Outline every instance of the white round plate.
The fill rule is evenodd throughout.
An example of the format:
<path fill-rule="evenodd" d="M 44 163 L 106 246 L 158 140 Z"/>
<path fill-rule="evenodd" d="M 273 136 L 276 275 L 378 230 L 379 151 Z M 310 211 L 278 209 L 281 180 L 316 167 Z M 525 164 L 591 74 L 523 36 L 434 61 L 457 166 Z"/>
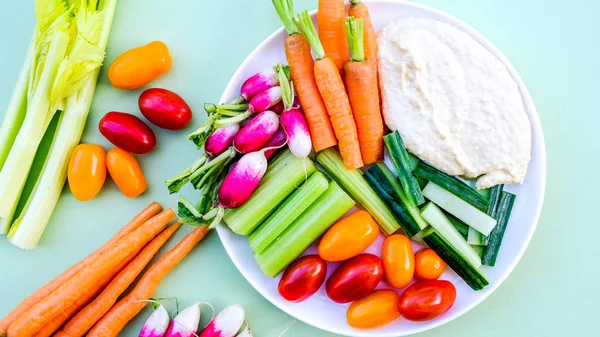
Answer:
<path fill-rule="evenodd" d="M 285 312 L 298 319 L 317 328 L 341 335 L 354 336 L 404 336 L 428 330 L 448 322 L 462 315 L 480 303 L 496 289 L 507 277 L 521 258 L 534 232 L 540 213 L 544 196 L 546 173 L 546 158 L 544 141 L 540 121 L 528 91 L 515 70 L 501 52 L 497 49 L 479 33 L 459 20 L 435 9 L 413 3 L 385 0 L 367 1 L 374 25 L 377 30 L 391 20 L 409 17 L 421 17 L 439 20 L 453 25 L 467 32 L 501 60 L 519 85 L 533 128 L 533 147 L 532 156 L 525 182 L 521 185 L 508 186 L 507 190 L 517 195 L 513 211 L 495 267 L 491 268 L 483 267 L 491 285 L 476 293 L 450 270 L 442 277 L 453 281 L 457 289 L 457 299 L 450 311 L 432 321 L 416 323 L 400 318 L 383 327 L 371 330 L 358 330 L 348 326 L 345 316 L 347 305 L 339 305 L 328 299 L 323 286 L 316 295 L 301 303 L 289 303 L 278 295 L 277 288 L 279 278 L 273 279 L 264 275 L 255 261 L 246 238 L 235 234 L 222 224 L 216 229 L 227 252 L 238 269 L 256 290 L 272 303 Z M 239 89 L 244 80 L 256 72 L 285 60 L 283 43 L 287 35 L 282 28 L 273 33 L 249 55 L 231 79 L 222 97 L 222 101 L 239 96 Z M 380 255 L 382 237 L 369 248 L 369 251 Z M 329 275 L 337 266 L 329 263 L 328 270 Z M 310 14 L 316 22 L 316 11 Z M 315 247 L 311 247 L 307 252 L 314 252 Z M 382 282 L 381 287 L 388 287 Z"/>

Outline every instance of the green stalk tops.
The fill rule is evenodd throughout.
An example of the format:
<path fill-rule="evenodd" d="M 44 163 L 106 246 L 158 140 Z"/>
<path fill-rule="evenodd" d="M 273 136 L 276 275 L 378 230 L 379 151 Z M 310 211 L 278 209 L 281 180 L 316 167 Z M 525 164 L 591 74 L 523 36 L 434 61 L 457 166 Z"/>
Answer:
<path fill-rule="evenodd" d="M 364 51 L 364 38 L 363 20 L 362 18 L 358 19 L 352 17 L 348 17 L 346 23 L 346 31 L 350 53 L 351 59 L 357 62 L 361 62 L 365 60 Z"/>

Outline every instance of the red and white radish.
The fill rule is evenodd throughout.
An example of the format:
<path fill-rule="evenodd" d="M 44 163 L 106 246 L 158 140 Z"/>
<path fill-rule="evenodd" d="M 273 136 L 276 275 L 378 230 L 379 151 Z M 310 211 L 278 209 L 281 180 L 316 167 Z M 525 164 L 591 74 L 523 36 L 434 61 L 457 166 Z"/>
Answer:
<path fill-rule="evenodd" d="M 253 335 L 248 325 L 246 324 L 245 328 L 239 333 L 234 337 L 253 337 Z"/>
<path fill-rule="evenodd" d="M 174 318 L 169 327 L 167 331 L 166 337 L 192 337 L 196 336 L 200 319 L 201 314 L 200 309 L 200 303 L 198 302 L 187 308 L 183 310 Z"/>
<path fill-rule="evenodd" d="M 236 208 L 242 206 L 250 197 L 260 182 L 266 171 L 268 166 L 267 160 L 264 154 L 265 150 L 248 153 L 241 157 L 224 179 L 219 189 L 218 193 L 219 205 L 224 208 Z"/>
<path fill-rule="evenodd" d="M 288 136 L 288 145 L 292 153 L 299 158 L 306 158 L 310 153 L 312 149 L 312 142 L 307 123 L 301 111 L 297 109 L 291 109 L 283 112 L 280 118 L 281 124 Z"/>
<path fill-rule="evenodd" d="M 278 79 L 273 67 L 270 67 L 250 77 L 242 84 L 241 89 L 241 95 L 245 100 L 249 100 L 257 94 L 270 88 L 278 84 Z"/>
<path fill-rule="evenodd" d="M 218 156 L 231 146 L 234 138 L 240 129 L 240 124 L 234 124 L 229 126 L 217 129 L 208 137 L 205 143 L 205 151 L 209 156 L 214 157 Z"/>
<path fill-rule="evenodd" d="M 280 121 L 288 137 L 288 145 L 292 153 L 299 158 L 306 158 L 310 153 L 312 149 L 312 142 L 307 123 L 301 111 L 293 106 L 294 94 L 293 84 L 288 78 L 281 64 L 276 69 L 282 91 L 284 106 L 284 110 L 281 115 Z"/>
<path fill-rule="evenodd" d="M 245 317 L 245 312 L 241 305 L 235 304 L 227 307 L 218 314 L 201 333 L 199 337 L 235 337 L 238 332 L 243 326 Z"/>
<path fill-rule="evenodd" d="M 282 97 L 282 91 L 280 86 L 275 86 L 270 88 L 255 95 L 250 101 L 248 106 L 248 110 L 252 113 L 256 113 L 264 111 L 274 106 L 281 101 Z"/>
<path fill-rule="evenodd" d="M 268 162 L 279 148 L 283 147 L 288 142 L 288 137 L 282 126 L 280 126 L 275 134 L 264 146 L 265 150 L 265 156 Z"/>
<path fill-rule="evenodd" d="M 281 114 L 284 110 L 284 106 L 283 101 L 281 101 L 269 109 L 270 110 L 278 114 Z"/>
<path fill-rule="evenodd" d="M 155 311 L 150 315 L 142 328 L 140 332 L 139 337 L 163 337 L 167 331 L 169 324 L 170 319 L 168 313 L 164 307 L 160 303 Z"/>
<path fill-rule="evenodd" d="M 233 146 L 238 152 L 243 154 L 259 150 L 273 137 L 279 127 L 279 116 L 275 113 L 271 111 L 264 111 L 255 117 L 236 134 L 233 141 Z"/>

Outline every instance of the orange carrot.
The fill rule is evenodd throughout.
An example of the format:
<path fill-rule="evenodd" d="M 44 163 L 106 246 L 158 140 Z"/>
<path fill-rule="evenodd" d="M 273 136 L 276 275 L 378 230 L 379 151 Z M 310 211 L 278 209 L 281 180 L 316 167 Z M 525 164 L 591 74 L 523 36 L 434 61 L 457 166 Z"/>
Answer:
<path fill-rule="evenodd" d="M 351 60 L 345 63 L 344 70 L 345 84 L 352 109 L 354 118 L 357 128 L 361 154 L 364 164 L 370 164 L 379 161 L 383 158 L 383 135 L 384 131 L 383 122 L 380 109 L 376 65 L 370 60 L 365 58 L 365 50 L 363 47 L 363 19 L 357 19 L 350 17 L 347 22 L 347 32 L 351 56 Z"/>
<path fill-rule="evenodd" d="M 181 261 L 208 232 L 209 228 L 205 226 L 200 226 L 191 232 L 180 242 L 172 249 L 159 259 L 143 276 L 132 292 L 122 299 L 115 305 L 111 309 L 101 320 L 97 322 L 87 335 L 89 337 L 116 337 L 126 324 L 142 310 L 146 303 L 153 295 L 162 279 Z"/>
<path fill-rule="evenodd" d="M 9 325 L 21 315 L 34 305 L 50 294 L 86 266 L 97 258 L 107 249 L 126 235 L 137 228 L 155 215 L 159 213 L 162 208 L 158 203 L 154 202 L 141 212 L 135 217 L 113 237 L 96 251 L 70 268 L 58 277 L 38 290 L 27 298 L 6 316 L 0 323 L 0 336 L 6 336 Z"/>
<path fill-rule="evenodd" d="M 378 53 L 377 36 L 374 28 L 372 22 L 367 6 L 360 0 L 350 0 L 352 4 L 348 12 L 349 16 L 359 19 L 363 19 L 364 35 L 364 50 L 365 58 L 370 61 L 377 65 L 378 59 Z"/>
<path fill-rule="evenodd" d="M 317 18 L 319 28 L 318 35 L 323 47 L 325 54 L 332 59 L 339 72 L 341 71 L 344 64 L 349 58 L 345 29 L 345 21 L 346 17 L 344 0 L 319 0 Z"/>
<path fill-rule="evenodd" d="M 33 337 L 50 337 L 59 329 L 84 306 L 100 293 L 117 273 L 126 266 L 129 261 L 134 256 L 132 253 L 131 257 L 121 263 L 112 271 L 108 274 L 99 282 L 94 285 L 87 291 L 81 294 L 74 303 L 63 311 L 56 317 L 42 327 Z"/>
<path fill-rule="evenodd" d="M 175 232 L 180 227 L 181 223 L 175 223 L 164 230 L 147 245 L 132 262 L 127 265 L 102 292 L 102 293 L 89 304 L 75 315 L 63 328 L 54 335 L 54 337 L 67 337 L 84 336 L 100 318 L 109 311 L 116 302 L 121 294 L 129 287 L 158 251 Z"/>
<path fill-rule="evenodd" d="M 297 23 L 310 44 L 317 59 L 314 64 L 314 72 L 315 78 L 319 91 L 324 102 L 338 142 L 339 150 L 347 169 L 355 169 L 363 166 L 357 132 L 355 122 L 353 118 L 351 106 L 341 76 L 335 65 L 334 61 L 326 55 L 307 11 L 299 14 Z"/>
<path fill-rule="evenodd" d="M 293 21 L 294 12 L 292 0 L 274 0 L 273 3 L 278 14 L 288 34 L 284 44 L 287 61 L 290 67 L 291 77 L 294 84 L 294 88 L 297 94 L 303 109 L 309 129 L 313 146 L 316 152 L 336 145 L 337 143 L 333 129 L 324 104 L 315 81 L 313 69 L 314 64 L 310 49 L 310 45 L 304 36 L 300 34 Z"/>
<path fill-rule="evenodd" d="M 48 296 L 35 304 L 28 310 L 17 318 L 8 328 L 8 337 L 27 337 L 32 336 L 40 330 L 46 324 L 50 322 L 75 302 L 81 295 L 86 293 L 116 267 L 134 253 L 143 247 L 161 231 L 165 228 L 167 223 L 175 218 L 175 214 L 171 209 L 167 209 L 128 234 L 112 246 L 107 249 L 96 259 L 72 277 Z"/>

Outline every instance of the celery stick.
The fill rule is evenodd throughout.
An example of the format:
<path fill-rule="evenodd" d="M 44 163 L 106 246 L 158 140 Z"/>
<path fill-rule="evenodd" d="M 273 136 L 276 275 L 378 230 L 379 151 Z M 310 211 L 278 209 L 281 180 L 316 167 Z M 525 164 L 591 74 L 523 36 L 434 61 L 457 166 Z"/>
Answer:
<path fill-rule="evenodd" d="M 356 203 L 341 189 L 337 183 L 331 182 L 327 190 L 299 217 L 265 250 L 259 254 L 254 254 L 257 262 L 265 274 L 271 277 L 275 277 L 279 274 L 345 213 Z"/>
<path fill-rule="evenodd" d="M 347 170 L 344 165 L 341 157 L 337 151 L 332 149 L 327 149 L 320 152 L 317 156 L 318 163 L 322 165 L 325 171 L 337 182 L 360 204 L 362 208 L 369 212 L 377 222 L 384 234 L 389 235 L 397 231 L 400 227 L 390 210 L 362 176 L 362 171 L 358 170 Z"/>
<path fill-rule="evenodd" d="M 300 215 L 328 188 L 329 183 L 326 177 L 322 173 L 317 171 L 310 177 L 308 181 L 304 184 L 290 196 L 286 200 L 262 225 L 249 236 L 249 246 L 257 253 L 261 253 L 265 249 Z"/>
<path fill-rule="evenodd" d="M 27 52 L 22 68 L 19 74 L 18 79 L 7 109 L 5 112 L 3 121 L 0 130 L 0 170 L 1 170 L 19 131 L 25 117 L 27 106 L 27 97 L 30 69 L 34 53 L 35 40 L 32 40 Z"/>
<path fill-rule="evenodd" d="M 223 220 L 230 228 L 235 233 L 247 236 L 264 221 L 275 208 L 311 175 L 317 169 L 311 159 L 301 159 L 297 158 L 287 149 L 270 165 L 265 175 L 249 200 L 241 207 L 234 209 L 227 210 Z"/>

